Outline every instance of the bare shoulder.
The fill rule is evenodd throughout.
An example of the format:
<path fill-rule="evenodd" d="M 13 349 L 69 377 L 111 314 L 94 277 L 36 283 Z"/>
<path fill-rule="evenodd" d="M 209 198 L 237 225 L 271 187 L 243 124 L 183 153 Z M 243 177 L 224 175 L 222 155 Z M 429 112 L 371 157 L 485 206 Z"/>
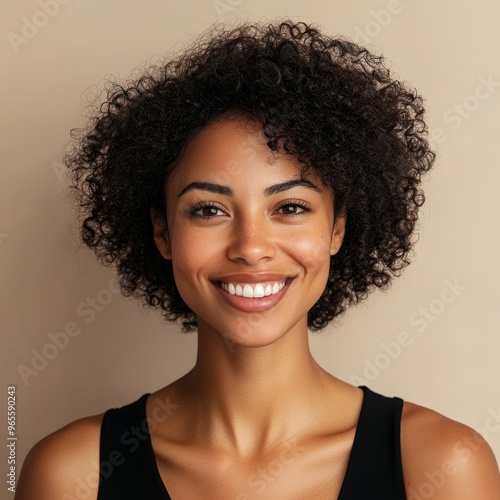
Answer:
<path fill-rule="evenodd" d="M 405 401 L 401 421 L 401 442 L 403 473 L 408 498 L 419 500 L 423 498 L 465 500 L 476 498 L 483 500 L 498 500 L 500 496 L 500 475 L 496 459 L 489 445 L 474 429 L 448 418 L 437 412 L 410 402 Z"/>
<path fill-rule="evenodd" d="M 98 482 L 100 431 L 103 414 L 83 418 L 73 422 L 47 436 L 33 446 L 24 461 L 16 490 L 15 500 L 26 500 L 31 499 L 44 500 L 86 498 L 95 500 L 97 496 Z"/>

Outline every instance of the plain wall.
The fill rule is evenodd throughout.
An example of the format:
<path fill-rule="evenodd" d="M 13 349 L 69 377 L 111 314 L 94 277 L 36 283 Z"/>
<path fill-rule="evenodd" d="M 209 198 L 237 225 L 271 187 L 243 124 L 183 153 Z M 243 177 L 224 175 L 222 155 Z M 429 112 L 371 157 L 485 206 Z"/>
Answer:
<path fill-rule="evenodd" d="M 499 189 L 500 39 L 498 35 L 499 5 L 494 1 L 364 0 L 354 2 L 323 0 L 250 0 L 190 1 L 73 0 L 57 3 L 52 0 L 3 0 L 0 47 L 2 64 L 1 92 L 0 279 L 2 408 L 5 412 L 7 385 L 17 386 L 17 465 L 36 441 L 70 421 L 127 403 L 173 381 L 191 368 L 195 360 L 196 334 L 181 334 L 179 325 L 164 323 L 159 313 L 143 311 L 138 302 L 117 294 L 111 269 L 102 267 L 90 253 L 75 244 L 74 213 L 65 197 L 68 183 L 60 160 L 72 128 L 84 124 L 83 109 L 106 76 L 124 77 L 148 58 L 179 50 L 215 21 L 231 23 L 236 19 L 271 20 L 282 17 L 319 23 L 326 33 L 342 33 L 386 55 L 395 75 L 412 83 L 425 98 L 429 124 L 438 156 L 437 164 L 425 182 L 426 202 L 421 212 L 419 240 L 414 261 L 386 293 L 376 292 L 365 302 L 349 310 L 339 325 L 310 335 L 312 354 L 325 369 L 342 379 L 431 408 L 481 431 L 500 458 L 500 353 L 498 285 L 500 281 L 499 252 Z M 63 348 L 48 347 L 55 335 L 66 328 L 74 334 Z M 96 298 L 98 311 L 90 312 L 92 298 Z M 405 339 L 398 349 L 393 343 Z"/>

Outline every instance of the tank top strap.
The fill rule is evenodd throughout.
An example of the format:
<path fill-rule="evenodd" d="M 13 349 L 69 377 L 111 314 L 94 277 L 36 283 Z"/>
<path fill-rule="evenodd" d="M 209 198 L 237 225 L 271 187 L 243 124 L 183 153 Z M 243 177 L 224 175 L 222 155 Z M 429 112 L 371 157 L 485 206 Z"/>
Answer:
<path fill-rule="evenodd" d="M 364 392 L 364 397 L 345 478 L 339 496 L 339 500 L 350 500 L 355 498 L 389 500 L 406 500 L 401 459 L 400 429 L 403 400 L 398 397 L 387 397 L 372 391 L 367 386 L 359 386 Z"/>
<path fill-rule="evenodd" d="M 99 486 L 97 500 L 136 500 L 142 498 L 149 498 L 157 500 L 172 500 L 167 492 L 156 487 L 159 478 L 154 477 L 158 472 L 154 458 L 145 411 L 146 401 L 149 393 L 143 395 L 136 401 L 124 406 L 107 410 L 104 415 L 101 427 L 100 446 L 100 463 Z"/>

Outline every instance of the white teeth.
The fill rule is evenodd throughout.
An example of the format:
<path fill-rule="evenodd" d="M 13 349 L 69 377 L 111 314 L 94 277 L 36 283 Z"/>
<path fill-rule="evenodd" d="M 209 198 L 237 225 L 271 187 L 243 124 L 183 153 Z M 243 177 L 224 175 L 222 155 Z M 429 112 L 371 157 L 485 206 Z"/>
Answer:
<path fill-rule="evenodd" d="M 248 298 L 260 298 L 266 296 L 272 295 L 278 293 L 285 285 L 285 280 L 279 283 L 277 282 L 272 285 L 268 283 L 264 288 L 263 284 L 259 283 L 252 285 L 248 284 L 248 283 L 243 286 L 239 284 L 236 284 L 220 282 L 221 287 L 227 292 L 232 295 L 242 296 Z"/>

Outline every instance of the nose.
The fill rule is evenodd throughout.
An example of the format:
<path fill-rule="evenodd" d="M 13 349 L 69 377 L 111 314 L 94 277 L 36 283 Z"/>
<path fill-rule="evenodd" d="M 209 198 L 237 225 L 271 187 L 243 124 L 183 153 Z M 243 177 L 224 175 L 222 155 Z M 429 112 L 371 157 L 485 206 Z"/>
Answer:
<path fill-rule="evenodd" d="M 274 240 L 271 224 L 262 217 L 246 214 L 246 216 L 234 221 L 230 242 L 227 251 L 227 255 L 230 260 L 243 262 L 249 265 L 254 265 L 266 260 L 270 260 L 276 255 L 275 238 Z"/>

